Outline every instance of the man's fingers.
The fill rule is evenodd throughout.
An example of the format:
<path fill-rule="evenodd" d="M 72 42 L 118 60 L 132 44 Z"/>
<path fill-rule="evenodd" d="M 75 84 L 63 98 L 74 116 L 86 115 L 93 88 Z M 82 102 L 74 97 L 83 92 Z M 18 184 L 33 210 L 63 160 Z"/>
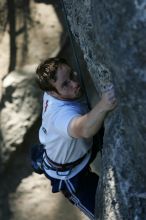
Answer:
<path fill-rule="evenodd" d="M 115 94 L 114 91 L 110 91 L 112 92 L 108 92 L 107 97 L 109 101 L 113 101 L 116 100 Z"/>

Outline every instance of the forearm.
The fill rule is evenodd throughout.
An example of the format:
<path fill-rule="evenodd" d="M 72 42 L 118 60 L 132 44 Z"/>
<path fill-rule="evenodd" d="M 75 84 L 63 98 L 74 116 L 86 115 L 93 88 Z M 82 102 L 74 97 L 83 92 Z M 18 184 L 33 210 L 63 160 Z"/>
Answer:
<path fill-rule="evenodd" d="M 83 116 L 82 120 L 83 136 L 86 137 L 91 137 L 97 133 L 100 129 L 107 114 L 107 111 L 103 109 L 100 102 L 89 112 L 89 113 L 84 116 Z"/>
<path fill-rule="evenodd" d="M 89 137 L 90 137 L 97 133 L 101 127 L 104 120 L 108 112 L 114 109 L 117 105 L 117 103 L 113 87 L 110 87 L 109 91 L 108 91 L 103 94 L 102 95 L 101 99 L 91 111 L 86 115 L 84 121 L 83 119 L 84 129 L 84 136 Z"/>
<path fill-rule="evenodd" d="M 79 138 L 87 138 L 91 137 L 98 132 L 101 127 L 101 126 L 108 111 L 107 110 L 103 108 L 102 103 L 103 102 L 99 102 L 90 112 L 73 120 L 72 121 L 69 127 L 69 132 L 72 137 Z"/>
<path fill-rule="evenodd" d="M 116 99 L 112 90 L 108 92 L 103 94 L 101 98 L 101 99 L 91 111 L 83 116 L 75 118 L 72 120 L 69 126 L 69 133 L 72 137 L 79 138 L 87 138 L 91 137 L 98 132 L 105 118 L 107 113 L 115 108 L 117 104 Z"/>

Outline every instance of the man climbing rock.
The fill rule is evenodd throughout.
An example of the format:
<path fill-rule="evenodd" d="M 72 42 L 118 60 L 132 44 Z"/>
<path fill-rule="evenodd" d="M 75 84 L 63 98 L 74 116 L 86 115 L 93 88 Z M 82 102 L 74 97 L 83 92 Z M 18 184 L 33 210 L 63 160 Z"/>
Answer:
<path fill-rule="evenodd" d="M 53 193 L 61 191 L 70 201 L 78 207 L 91 219 L 95 219 L 94 215 L 95 203 L 95 195 L 99 177 L 94 173 L 91 170 L 89 166 L 90 164 L 92 151 L 93 137 L 100 129 L 107 114 L 107 113 L 115 108 L 117 104 L 113 89 L 110 90 L 103 93 L 100 100 L 91 111 L 88 110 L 87 105 L 84 99 L 82 88 L 78 81 L 76 74 L 64 59 L 60 58 L 49 58 L 39 65 L 36 71 L 37 77 L 40 87 L 44 91 L 42 120 L 42 124 L 39 131 L 39 139 L 45 150 L 43 156 L 43 171 L 47 178 L 50 179 Z"/>

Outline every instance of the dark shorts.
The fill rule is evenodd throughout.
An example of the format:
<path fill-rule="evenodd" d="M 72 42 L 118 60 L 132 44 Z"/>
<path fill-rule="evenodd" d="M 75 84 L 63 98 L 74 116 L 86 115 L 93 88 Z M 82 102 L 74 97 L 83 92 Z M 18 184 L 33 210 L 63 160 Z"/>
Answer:
<path fill-rule="evenodd" d="M 61 191 L 64 195 L 70 202 L 78 207 L 82 212 L 90 218 L 88 219 L 94 220 L 95 218 L 95 196 L 99 178 L 97 174 L 93 173 L 90 168 L 90 165 L 94 160 L 96 156 L 98 151 L 101 151 L 102 145 L 103 133 L 104 135 L 103 129 L 101 129 L 102 134 L 99 133 L 98 135 L 94 136 L 93 141 L 92 152 L 91 157 L 88 164 L 84 169 L 71 179 L 65 180 L 53 179 L 55 178 L 50 177 L 46 174 L 45 174 L 47 178 L 51 180 L 52 190 L 53 193 Z"/>
<path fill-rule="evenodd" d="M 52 192 L 55 193 L 61 191 L 67 199 L 69 199 L 70 202 L 75 205 L 82 211 L 91 219 L 95 219 L 94 212 L 95 214 L 95 196 L 98 183 L 98 179 L 99 179 L 98 175 L 92 172 L 89 166 L 87 166 L 78 174 L 74 177 L 70 179 L 62 180 L 56 179 L 51 177 L 46 174 L 45 174 L 47 178 L 51 181 L 52 188 Z"/>

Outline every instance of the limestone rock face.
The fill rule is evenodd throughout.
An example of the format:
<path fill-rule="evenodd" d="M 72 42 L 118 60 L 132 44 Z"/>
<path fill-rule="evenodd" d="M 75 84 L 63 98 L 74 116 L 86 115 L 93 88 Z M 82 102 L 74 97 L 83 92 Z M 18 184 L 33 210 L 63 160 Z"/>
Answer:
<path fill-rule="evenodd" d="M 14 71 L 9 74 L 3 81 L 4 93 L 2 98 L 1 109 L 1 145 L 0 149 L 1 161 L 1 166 L 7 162 L 10 158 L 12 152 L 16 150 L 16 148 L 22 144 L 25 136 L 40 114 L 41 109 L 41 105 L 40 101 L 41 93 L 40 91 L 36 89 L 37 87 L 34 75 L 35 70 L 34 66 L 28 66 L 23 68 L 23 70 L 19 71 Z"/>
<path fill-rule="evenodd" d="M 89 71 L 96 87 L 98 91 L 103 91 L 108 83 L 112 81 L 115 87 L 115 91 L 117 95 L 119 103 L 117 109 L 109 114 L 105 122 L 105 129 L 102 162 L 102 171 L 96 197 L 96 218 L 100 220 L 121 220 L 146 219 L 146 143 L 146 119 L 145 115 L 146 103 L 146 38 L 146 10 L 146 1 L 124 1 L 120 0 L 116 1 L 108 0 L 98 1 L 85 0 L 78 1 L 64 0 L 67 13 L 67 17 L 73 34 L 75 39 L 82 51 Z"/>

